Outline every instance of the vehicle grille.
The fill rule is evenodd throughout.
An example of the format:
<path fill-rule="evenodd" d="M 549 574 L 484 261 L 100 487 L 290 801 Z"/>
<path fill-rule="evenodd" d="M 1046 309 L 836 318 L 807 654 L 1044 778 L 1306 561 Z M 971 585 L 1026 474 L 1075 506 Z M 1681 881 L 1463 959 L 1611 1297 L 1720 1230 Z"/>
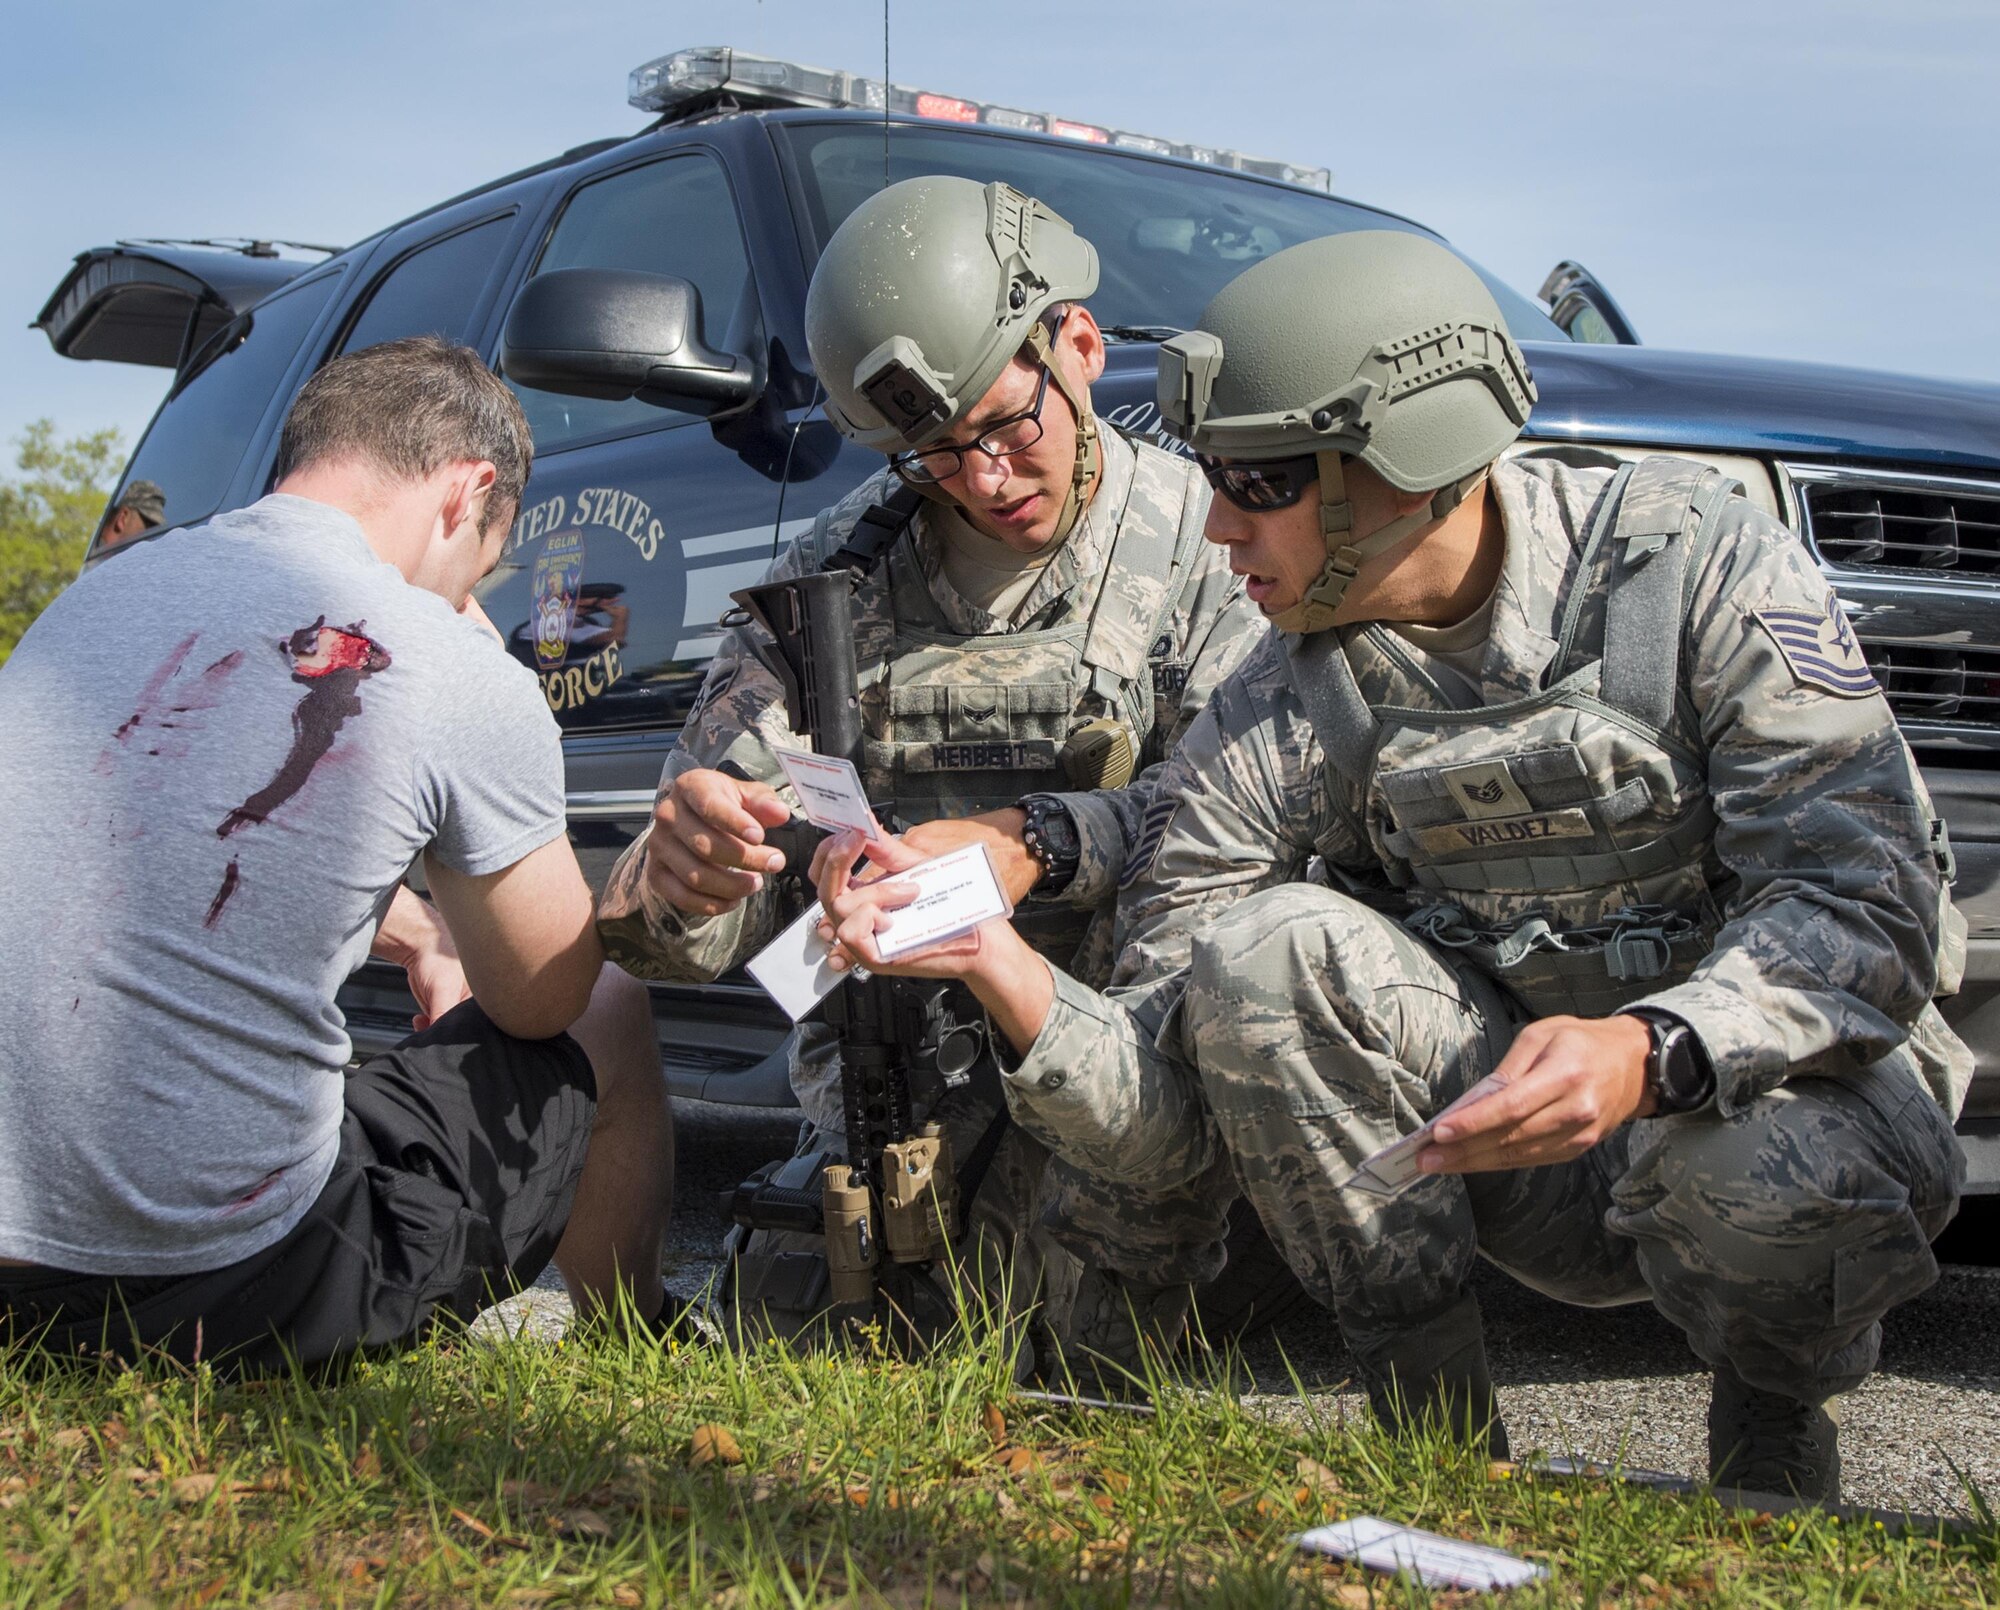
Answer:
<path fill-rule="evenodd" d="M 2000 649 L 1955 644 L 1946 648 L 1862 637 L 1861 646 L 1898 719 L 1903 722 L 1944 722 L 2000 730 Z"/>
<path fill-rule="evenodd" d="M 1898 486 L 1845 478 L 1797 483 L 1807 534 L 1822 560 L 1833 566 L 2000 575 L 2000 486 L 1967 488 L 1941 483 Z"/>

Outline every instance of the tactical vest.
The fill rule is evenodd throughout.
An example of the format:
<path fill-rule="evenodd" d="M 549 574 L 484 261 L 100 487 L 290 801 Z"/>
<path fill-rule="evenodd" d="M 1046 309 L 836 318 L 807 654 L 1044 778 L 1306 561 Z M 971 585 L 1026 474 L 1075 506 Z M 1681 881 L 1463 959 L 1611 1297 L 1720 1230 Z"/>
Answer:
<path fill-rule="evenodd" d="M 1656 456 L 1617 471 L 1584 535 L 1554 655 L 1538 693 L 1475 709 L 1370 708 L 1357 686 L 1338 630 L 1290 640 L 1289 676 L 1329 761 L 1364 797 L 1362 826 L 1391 881 L 1407 891 L 1407 927 L 1444 949 L 1459 951 L 1508 988 L 1534 1014 L 1602 1015 L 1686 978 L 1711 948 L 1722 919 L 1709 892 L 1722 872 L 1712 848 L 1716 825 L 1697 722 L 1680 689 L 1680 655 L 1689 586 L 1721 508 L 1738 486 L 1713 468 Z"/>
<path fill-rule="evenodd" d="M 888 642 L 868 645 L 859 669 L 865 742 L 864 781 L 872 798 L 894 801 L 898 814 L 911 823 L 1005 807 L 1030 792 L 1073 790 L 1059 760 L 1065 743 L 1081 724 L 1100 718 L 1116 719 L 1127 731 L 1135 757 L 1142 754 L 1154 728 L 1155 682 L 1149 650 L 1163 635 L 1201 547 L 1205 504 L 1198 469 L 1185 460 L 1169 482 L 1174 503 L 1161 520 L 1127 520 L 1142 468 L 1136 463 L 1089 613 L 1048 629 L 968 636 L 951 628 L 928 590 L 908 528 L 918 502 L 897 497 L 863 513 L 847 543 L 826 565 L 872 572 L 886 552 L 888 601 L 894 626 Z M 828 535 L 816 532 L 823 553 Z"/>

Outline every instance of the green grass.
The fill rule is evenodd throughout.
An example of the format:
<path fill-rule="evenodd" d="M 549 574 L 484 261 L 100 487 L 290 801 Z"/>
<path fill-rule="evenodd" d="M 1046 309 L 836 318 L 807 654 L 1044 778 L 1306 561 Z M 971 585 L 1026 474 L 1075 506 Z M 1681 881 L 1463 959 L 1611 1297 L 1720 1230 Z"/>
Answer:
<path fill-rule="evenodd" d="M 1286 1539 L 1307 1525 L 1367 1512 L 1502 1546 L 1550 1565 L 1553 1578 L 1504 1601 L 1522 1604 L 1958 1605 L 2000 1603 L 2000 1524 L 1942 1537 L 1897 1537 L 1868 1523 L 1749 1515 L 1620 1483 L 1535 1480 L 1441 1443 L 1389 1440 L 1364 1425 L 1275 1426 L 1209 1384 L 1164 1387 L 1155 1417 L 1058 1409 L 1013 1398 L 996 1338 L 965 1340 L 914 1366 L 881 1356 L 655 1349 L 618 1342 L 454 1341 L 358 1368 L 340 1384 L 228 1384 L 172 1366 L 48 1368 L 0 1351 L 0 1605 L 724 1605 L 961 1603 L 1219 1606 L 1453 1604 L 1465 1599 L 1299 1554 Z"/>

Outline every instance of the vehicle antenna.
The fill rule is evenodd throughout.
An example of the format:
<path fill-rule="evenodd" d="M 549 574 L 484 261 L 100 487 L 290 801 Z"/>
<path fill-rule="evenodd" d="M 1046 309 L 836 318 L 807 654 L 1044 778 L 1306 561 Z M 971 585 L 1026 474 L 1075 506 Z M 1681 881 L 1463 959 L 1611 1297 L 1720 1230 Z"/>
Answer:
<path fill-rule="evenodd" d="M 889 129 L 890 103 L 890 0 L 883 0 L 883 56 L 884 64 L 882 85 L 883 93 L 883 189 L 888 188 L 890 181 Z"/>
<path fill-rule="evenodd" d="M 800 434 L 816 413 L 825 395 L 823 387 L 816 380 L 812 401 L 792 430 L 788 442 L 779 484 L 776 516 L 774 520 L 771 559 L 774 564 L 778 557 L 784 522 L 785 503 L 794 455 Z"/>

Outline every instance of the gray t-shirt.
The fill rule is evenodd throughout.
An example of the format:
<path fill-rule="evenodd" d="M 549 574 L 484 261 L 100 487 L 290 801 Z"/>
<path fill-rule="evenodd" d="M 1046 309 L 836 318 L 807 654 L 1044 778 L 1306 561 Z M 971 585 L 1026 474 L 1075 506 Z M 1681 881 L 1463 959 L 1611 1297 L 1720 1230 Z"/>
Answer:
<path fill-rule="evenodd" d="M 505 868 L 565 830 L 559 734 L 533 676 L 484 631 L 375 557 L 356 521 L 325 504 L 276 494 L 196 530 L 171 533 L 101 564 L 59 596 L 0 669 L 0 899 L 15 936 L 0 976 L 0 1256 L 90 1273 L 178 1273 L 220 1268 L 277 1242 L 303 1215 L 327 1180 L 336 1154 L 350 1044 L 334 993 L 367 952 L 397 885 L 423 850 L 472 876 Z"/>

